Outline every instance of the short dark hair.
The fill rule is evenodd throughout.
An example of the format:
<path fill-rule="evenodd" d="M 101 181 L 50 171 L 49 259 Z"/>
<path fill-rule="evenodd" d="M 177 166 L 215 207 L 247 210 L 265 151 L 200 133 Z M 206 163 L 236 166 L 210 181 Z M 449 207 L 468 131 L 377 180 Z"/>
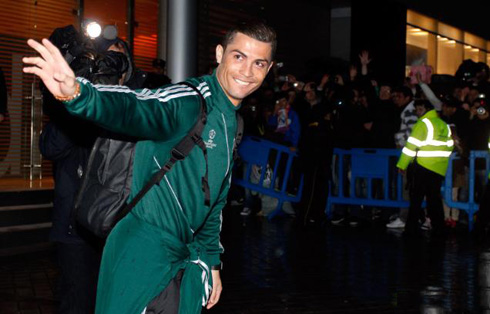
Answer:
<path fill-rule="evenodd" d="M 445 95 L 447 96 L 441 97 L 443 105 L 444 105 L 451 108 L 457 108 L 461 107 L 461 101 L 450 95 Z"/>
<path fill-rule="evenodd" d="M 396 92 L 401 93 L 405 96 L 403 97 L 411 97 L 409 98 L 413 99 L 413 94 L 411 90 L 411 89 L 406 86 L 399 86 L 392 92 Z"/>
<path fill-rule="evenodd" d="M 277 45 L 277 36 L 275 30 L 271 27 L 264 23 L 260 21 L 253 21 L 249 22 L 240 23 L 228 30 L 228 31 L 223 39 L 222 44 L 225 51 L 227 46 L 227 45 L 231 43 L 237 33 L 241 33 L 254 39 L 263 42 L 271 44 L 271 59 L 275 58 L 274 57 Z"/>
<path fill-rule="evenodd" d="M 428 111 L 433 110 L 434 108 L 434 107 L 428 100 L 422 99 L 416 99 L 414 105 L 417 106 L 422 106 Z"/>

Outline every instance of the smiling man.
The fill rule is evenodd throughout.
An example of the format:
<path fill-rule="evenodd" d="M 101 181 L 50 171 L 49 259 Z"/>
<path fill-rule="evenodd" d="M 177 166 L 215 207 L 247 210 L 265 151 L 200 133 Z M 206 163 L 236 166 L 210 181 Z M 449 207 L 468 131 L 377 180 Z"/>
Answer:
<path fill-rule="evenodd" d="M 219 274 L 221 247 L 219 237 L 221 226 L 221 211 L 225 205 L 231 177 L 234 136 L 237 128 L 236 112 L 243 98 L 259 88 L 271 67 L 276 44 L 276 33 L 263 23 L 242 24 L 228 32 L 222 44 L 216 47 L 216 58 L 219 65 L 212 75 L 189 79 L 188 83 L 195 85 L 207 102 L 207 123 L 202 134 L 207 150 L 207 167 L 202 151 L 196 146 L 187 157 L 176 164 L 159 185 L 154 186 L 127 216 L 117 224 L 108 237 L 101 266 L 97 295 L 96 314 L 143 313 L 199 313 L 204 305 L 209 309 L 218 302 L 222 288 Z M 76 78 L 58 50 L 47 39 L 40 43 L 30 39 L 27 43 L 39 53 L 40 57 L 24 58 L 24 72 L 38 75 L 53 95 L 64 103 L 68 111 L 74 115 L 90 120 L 112 131 L 146 139 L 136 144 L 131 196 L 134 197 L 147 181 L 170 157 L 170 149 L 190 131 L 200 114 L 199 95 L 191 88 L 182 84 L 169 85 L 156 90 L 133 91 L 125 87 L 93 85 L 82 78 Z M 204 195 L 202 178 L 208 171 L 209 199 Z"/>

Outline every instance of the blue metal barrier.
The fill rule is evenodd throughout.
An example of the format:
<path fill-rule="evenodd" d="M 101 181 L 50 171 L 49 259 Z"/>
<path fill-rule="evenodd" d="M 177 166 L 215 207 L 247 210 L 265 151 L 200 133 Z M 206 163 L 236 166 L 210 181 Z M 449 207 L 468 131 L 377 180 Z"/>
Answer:
<path fill-rule="evenodd" d="M 400 155 L 400 150 L 392 149 L 374 150 L 376 149 L 352 149 L 348 150 L 340 149 L 334 149 L 334 163 L 333 168 L 334 178 L 337 178 L 335 186 L 337 187 L 337 193 L 334 192 L 331 185 L 329 189 L 329 194 L 326 206 L 326 214 L 328 219 L 332 219 L 332 205 L 336 204 L 374 206 L 387 207 L 400 207 L 404 208 L 408 207 L 409 202 L 403 199 L 402 186 L 402 176 L 394 169 L 394 162 Z M 355 194 L 356 179 L 363 179 L 367 180 L 367 194 L 364 198 Z M 382 193 L 375 198 L 373 196 L 373 179 L 378 179 L 383 184 Z M 346 193 L 345 188 L 350 186 L 349 193 Z M 396 186 L 396 190 L 392 191 L 394 182 Z"/>
<path fill-rule="evenodd" d="M 476 179 L 475 177 L 476 171 L 475 164 L 477 159 L 486 159 L 486 169 L 484 178 L 487 180 L 487 174 L 490 167 L 490 157 L 487 151 L 471 151 L 468 161 L 468 173 L 469 175 L 466 182 L 468 189 L 468 198 L 466 202 L 458 201 L 453 200 L 452 196 L 454 165 L 454 160 L 459 160 L 462 158 L 456 154 L 451 155 L 444 185 L 444 198 L 445 202 L 449 207 L 459 209 L 467 212 L 468 216 L 468 224 L 470 232 L 473 228 L 474 220 L 474 214 L 479 210 L 479 205 L 476 201 L 475 194 Z"/>
<path fill-rule="evenodd" d="M 288 183 L 290 180 L 293 160 L 298 157 L 296 153 L 291 151 L 288 147 L 256 137 L 248 137 L 244 137 L 238 149 L 238 153 L 241 159 L 246 164 L 246 169 L 243 177 L 238 177 L 234 176 L 233 183 L 243 187 L 278 199 L 278 204 L 275 210 L 268 215 L 269 219 L 281 213 L 283 203 L 287 201 L 292 202 L 300 202 L 303 188 L 303 174 L 300 179 L 296 194 L 290 194 L 291 190 L 288 190 Z M 262 170 L 259 181 L 255 183 L 251 182 L 252 165 L 260 166 Z M 273 169 L 270 186 L 264 186 L 264 182 L 267 166 Z M 275 182 L 279 175 L 281 177 L 282 183 L 280 188 L 275 188 Z M 285 165 L 281 162 L 281 158 L 286 158 L 285 169 L 280 169 Z M 269 160 L 275 155 L 274 161 Z"/>
<path fill-rule="evenodd" d="M 333 167 L 335 191 L 330 187 L 325 211 L 328 219 L 332 219 L 332 205 L 336 204 L 404 208 L 409 208 L 409 200 L 403 199 L 403 181 L 395 166 L 401 151 L 396 149 L 334 149 L 334 163 Z M 465 211 L 468 215 L 469 230 L 472 230 L 474 222 L 473 216 L 478 209 L 478 204 L 475 200 L 475 160 L 481 158 L 486 160 L 486 174 L 490 168 L 490 157 L 487 151 L 471 151 L 469 158 L 469 176 L 468 180 L 469 196 L 466 202 L 452 200 L 453 176 L 453 161 L 461 158 L 456 154 L 452 154 L 444 183 L 441 189 L 443 194 L 445 203 L 450 207 Z M 359 178 L 367 181 L 367 195 L 360 196 L 356 194 L 356 182 Z M 373 197 L 373 179 L 378 179 L 382 187 L 382 192 Z"/>

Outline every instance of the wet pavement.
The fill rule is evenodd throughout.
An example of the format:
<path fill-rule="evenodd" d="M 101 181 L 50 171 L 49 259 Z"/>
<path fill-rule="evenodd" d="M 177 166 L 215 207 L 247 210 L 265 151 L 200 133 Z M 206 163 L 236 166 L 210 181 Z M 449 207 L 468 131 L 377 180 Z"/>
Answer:
<path fill-rule="evenodd" d="M 210 313 L 421 313 L 422 308 L 431 309 L 436 313 L 484 313 L 479 303 L 490 300 L 484 296 L 487 290 L 480 287 L 479 281 L 490 276 L 479 256 L 482 250 L 464 230 L 451 234 L 444 240 L 421 237 L 414 240 L 407 240 L 398 233 L 390 233 L 381 224 L 355 228 L 311 225 L 303 226 L 292 218 L 280 218 L 271 222 L 261 217 L 241 217 L 236 208 L 226 209 L 222 237 L 225 250 L 222 278 L 224 289 L 220 303 Z M 57 272 L 53 250 L 47 250 L 39 253 L 0 259 L 0 313 L 45 314 L 54 313 L 57 304 L 55 291 Z M 433 297 L 421 296 L 421 292 L 430 286 L 443 289 Z"/>

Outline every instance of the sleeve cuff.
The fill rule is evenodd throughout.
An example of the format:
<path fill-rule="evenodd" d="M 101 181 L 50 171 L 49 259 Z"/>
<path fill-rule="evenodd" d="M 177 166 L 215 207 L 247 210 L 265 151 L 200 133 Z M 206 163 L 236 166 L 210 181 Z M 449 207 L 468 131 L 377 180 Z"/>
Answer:
<path fill-rule="evenodd" d="M 223 268 L 223 264 L 221 263 L 218 265 L 212 266 L 211 269 L 214 270 L 222 270 Z"/>
<path fill-rule="evenodd" d="M 209 264 L 213 270 L 217 269 L 221 269 L 222 268 L 222 264 L 220 258 L 220 254 L 212 254 L 208 255 L 209 259 Z"/>

